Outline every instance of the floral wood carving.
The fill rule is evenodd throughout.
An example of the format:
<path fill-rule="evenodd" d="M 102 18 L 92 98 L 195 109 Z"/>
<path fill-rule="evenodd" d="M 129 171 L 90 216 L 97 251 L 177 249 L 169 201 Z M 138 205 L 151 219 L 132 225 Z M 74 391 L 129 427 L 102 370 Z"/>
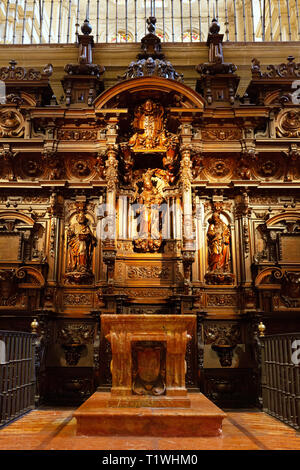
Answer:
<path fill-rule="evenodd" d="M 131 266 L 127 268 L 127 275 L 129 279 L 170 279 L 170 267 L 162 266 L 163 267 L 157 266 Z"/>

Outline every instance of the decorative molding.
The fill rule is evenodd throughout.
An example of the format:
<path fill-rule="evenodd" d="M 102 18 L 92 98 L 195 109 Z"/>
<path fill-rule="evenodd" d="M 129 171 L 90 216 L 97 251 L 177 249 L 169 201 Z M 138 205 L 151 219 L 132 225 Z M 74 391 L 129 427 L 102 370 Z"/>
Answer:
<path fill-rule="evenodd" d="M 78 293 L 72 293 L 64 292 L 63 299 L 63 305 L 68 306 L 75 306 L 73 307 L 80 306 L 92 306 L 93 302 L 92 299 L 92 294 Z"/>
<path fill-rule="evenodd" d="M 170 279 L 171 275 L 171 268 L 168 266 L 127 266 L 127 278 L 131 280 L 138 279 L 161 279 L 163 280 Z"/>
<path fill-rule="evenodd" d="M 234 307 L 238 306 L 238 298 L 236 294 L 229 294 L 219 293 L 217 294 L 207 294 L 207 306 L 212 307 L 210 306 L 227 307 Z"/>

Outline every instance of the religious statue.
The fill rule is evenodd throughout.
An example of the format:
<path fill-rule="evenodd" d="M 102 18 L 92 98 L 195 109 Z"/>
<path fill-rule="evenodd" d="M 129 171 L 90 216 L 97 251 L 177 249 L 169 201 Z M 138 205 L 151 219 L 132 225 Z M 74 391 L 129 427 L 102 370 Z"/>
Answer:
<path fill-rule="evenodd" d="M 154 103 L 152 100 L 148 99 L 144 104 L 137 107 L 135 111 L 135 117 L 133 123 L 133 127 L 136 131 L 134 135 L 129 139 L 129 144 L 134 150 L 139 149 L 148 150 L 165 148 L 168 141 L 164 128 L 164 122 L 163 120 L 164 110 L 162 106 Z"/>
<path fill-rule="evenodd" d="M 135 249 L 143 252 L 150 251 L 156 252 L 160 249 L 162 242 L 161 217 L 161 205 L 164 200 L 161 189 L 164 184 L 163 180 L 155 175 L 156 170 L 149 169 L 142 176 L 142 185 L 141 192 L 137 191 L 136 198 L 136 214 L 139 216 L 137 229 L 138 235 L 134 242 Z M 156 179 L 156 186 L 154 183 Z"/>
<path fill-rule="evenodd" d="M 67 233 L 68 257 L 68 271 L 67 278 L 72 274 L 78 280 L 84 277 L 88 277 L 91 273 L 92 252 L 97 243 L 96 239 L 92 233 L 88 224 L 88 221 L 83 211 L 79 211 L 76 217 L 77 221 L 71 225 Z"/>
<path fill-rule="evenodd" d="M 209 227 L 207 232 L 208 246 L 208 266 L 210 272 L 228 272 L 229 267 L 230 251 L 230 232 L 229 228 L 221 219 L 219 212 L 215 211 L 209 221 Z"/>

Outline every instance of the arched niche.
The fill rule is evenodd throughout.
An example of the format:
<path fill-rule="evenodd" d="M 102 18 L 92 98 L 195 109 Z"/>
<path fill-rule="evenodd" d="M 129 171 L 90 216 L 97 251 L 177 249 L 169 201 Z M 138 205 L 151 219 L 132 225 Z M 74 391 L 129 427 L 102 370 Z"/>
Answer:
<path fill-rule="evenodd" d="M 0 249 L 4 256 L 2 260 L 4 263 L 9 262 L 13 262 L 23 260 L 26 258 L 24 257 L 30 258 L 32 253 L 32 236 L 37 227 L 35 221 L 29 215 L 15 211 L 8 211 L 0 211 Z"/>
<path fill-rule="evenodd" d="M 105 109 L 126 108 L 128 103 L 134 104 L 147 98 L 160 99 L 162 104 L 168 103 L 168 106 L 183 110 L 201 113 L 204 109 L 205 101 L 200 95 L 191 88 L 174 80 L 151 76 L 153 77 L 142 77 L 123 81 L 118 83 L 105 91 L 96 98 L 94 102 L 95 111 L 104 111 Z"/>
<path fill-rule="evenodd" d="M 300 213 L 295 211 L 288 211 L 276 215 L 270 218 L 266 223 L 267 227 L 271 228 L 272 227 L 284 221 L 291 222 L 298 221 L 296 220 L 300 221 Z"/>

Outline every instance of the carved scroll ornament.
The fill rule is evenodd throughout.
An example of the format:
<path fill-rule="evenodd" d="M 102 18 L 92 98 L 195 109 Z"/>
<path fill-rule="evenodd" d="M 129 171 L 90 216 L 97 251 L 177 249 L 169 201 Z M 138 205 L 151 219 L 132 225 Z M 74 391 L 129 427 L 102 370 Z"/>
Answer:
<path fill-rule="evenodd" d="M 25 127 L 24 119 L 21 113 L 14 109 L 9 108 L 5 108 L 0 111 L 0 137 L 19 137 L 23 135 L 24 131 L 24 125 Z"/>

